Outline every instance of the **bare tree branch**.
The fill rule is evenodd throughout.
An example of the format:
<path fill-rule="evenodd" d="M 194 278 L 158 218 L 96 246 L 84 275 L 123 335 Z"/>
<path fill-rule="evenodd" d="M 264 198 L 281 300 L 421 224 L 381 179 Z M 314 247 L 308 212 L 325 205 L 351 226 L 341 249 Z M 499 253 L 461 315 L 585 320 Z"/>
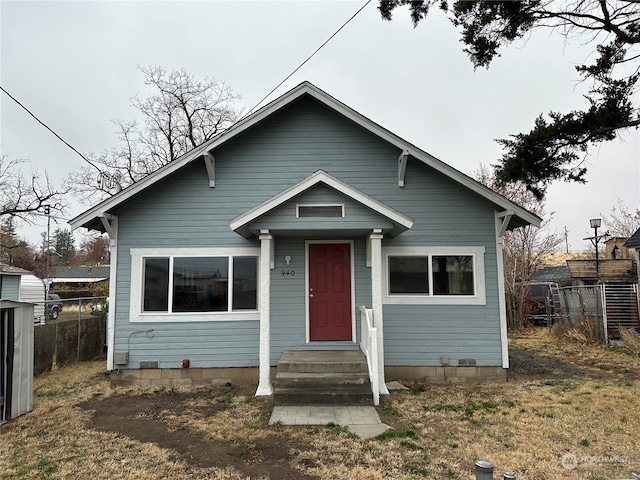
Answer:
<path fill-rule="evenodd" d="M 4 156 L 0 156 L 0 217 L 9 216 L 18 218 L 32 225 L 34 216 L 44 213 L 44 206 L 48 205 L 52 211 L 61 212 L 65 209 L 64 195 L 69 192 L 65 190 L 61 191 L 55 189 L 46 172 L 42 173 L 33 172 L 26 178 L 19 166 L 30 163 L 25 160 L 11 160 Z"/>

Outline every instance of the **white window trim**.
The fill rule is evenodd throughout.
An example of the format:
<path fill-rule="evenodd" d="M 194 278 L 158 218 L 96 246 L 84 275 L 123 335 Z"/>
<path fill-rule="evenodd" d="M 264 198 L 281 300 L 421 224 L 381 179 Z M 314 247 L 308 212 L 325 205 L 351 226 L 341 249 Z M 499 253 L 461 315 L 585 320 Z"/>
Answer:
<path fill-rule="evenodd" d="M 485 267 L 484 256 L 486 247 L 383 247 L 383 266 L 384 284 L 383 304 L 426 305 L 486 305 Z M 389 283 L 388 260 L 390 256 L 441 256 L 447 255 L 458 256 L 465 255 L 473 257 L 474 277 L 474 295 L 423 295 L 417 294 L 409 295 L 389 294 Z M 431 261 L 429 261 L 429 274 L 430 288 L 432 288 L 432 268 Z"/>
<path fill-rule="evenodd" d="M 296 204 L 296 218 L 345 218 L 346 214 L 345 204 L 335 203 L 313 203 L 309 204 L 305 203 L 303 204 Z M 341 217 L 321 217 L 323 216 L 315 217 L 300 217 L 300 207 L 340 207 L 342 212 Z"/>
<path fill-rule="evenodd" d="M 160 312 L 142 312 L 144 259 L 151 257 L 221 257 L 254 256 L 258 258 L 258 270 L 259 268 L 260 247 L 238 247 L 234 248 L 130 248 L 131 262 L 131 273 L 129 321 L 133 323 L 140 322 L 185 322 L 236 321 L 259 320 L 259 309 L 233 312 L 178 312 L 174 313 Z M 258 288 L 258 305 L 260 292 Z"/>

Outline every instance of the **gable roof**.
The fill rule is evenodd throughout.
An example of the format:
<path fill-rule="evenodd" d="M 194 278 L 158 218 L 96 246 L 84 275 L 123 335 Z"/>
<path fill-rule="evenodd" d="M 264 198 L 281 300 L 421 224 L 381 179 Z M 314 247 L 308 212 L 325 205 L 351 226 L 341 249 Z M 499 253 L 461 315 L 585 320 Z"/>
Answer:
<path fill-rule="evenodd" d="M 634 234 L 630 237 L 628 239 L 624 244 L 623 246 L 626 247 L 631 248 L 635 248 L 640 247 L 640 228 L 636 230 Z"/>
<path fill-rule="evenodd" d="M 248 224 L 307 190 L 319 184 L 324 184 L 338 191 L 342 194 L 367 207 L 390 220 L 394 226 L 388 233 L 393 236 L 413 227 L 413 220 L 360 191 L 341 181 L 322 170 L 319 170 L 306 178 L 232 220 L 230 224 L 231 229 L 246 237 L 250 236 Z"/>
<path fill-rule="evenodd" d="M 302 97 L 307 96 L 312 98 L 398 148 L 403 153 L 424 163 L 490 201 L 503 210 L 513 212 L 508 228 L 512 229 L 530 224 L 539 226 L 542 219 L 461 172 L 389 131 L 336 99 L 309 82 L 305 81 L 250 115 L 246 117 L 215 137 L 111 197 L 105 200 L 69 221 L 72 228 L 85 227 L 105 231 L 99 217 L 111 212 L 124 202 L 223 144 Z"/>

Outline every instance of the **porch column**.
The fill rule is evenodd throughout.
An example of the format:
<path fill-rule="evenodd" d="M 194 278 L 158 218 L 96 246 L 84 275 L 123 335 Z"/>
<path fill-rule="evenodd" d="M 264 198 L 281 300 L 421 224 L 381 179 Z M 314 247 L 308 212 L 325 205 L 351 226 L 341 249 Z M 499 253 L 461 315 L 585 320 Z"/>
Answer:
<path fill-rule="evenodd" d="M 506 298 L 505 291 L 504 266 L 503 252 L 504 242 L 504 234 L 508 226 L 510 220 L 514 213 L 513 211 L 506 211 L 495 214 L 496 242 L 496 254 L 498 282 L 498 289 L 500 324 L 502 363 L 502 368 L 509 368 L 507 329 Z"/>
<path fill-rule="evenodd" d="M 384 367 L 385 363 L 384 359 L 383 324 L 383 307 L 382 303 L 383 291 L 382 264 L 382 249 L 381 247 L 383 236 L 381 229 L 374 229 L 369 236 L 371 269 L 372 293 L 372 299 L 373 321 L 378 333 L 377 338 L 378 364 L 379 394 L 390 394 L 385 384 Z"/>
<path fill-rule="evenodd" d="M 267 396 L 273 394 L 273 389 L 270 380 L 270 285 L 273 244 L 273 238 L 268 230 L 260 230 L 259 238 L 261 243 L 260 261 L 259 276 L 260 274 L 259 301 L 259 307 L 260 311 L 259 316 L 260 321 L 259 346 L 259 384 L 256 392 L 256 396 Z"/>
<path fill-rule="evenodd" d="M 118 258 L 118 220 L 117 216 L 106 213 L 100 214 L 100 219 L 105 229 L 108 234 L 110 247 L 110 266 L 109 289 L 107 316 L 106 341 L 107 349 L 107 370 L 114 370 L 115 325 L 116 297 L 116 291 L 117 287 L 116 283 L 117 277 L 116 273 Z"/>

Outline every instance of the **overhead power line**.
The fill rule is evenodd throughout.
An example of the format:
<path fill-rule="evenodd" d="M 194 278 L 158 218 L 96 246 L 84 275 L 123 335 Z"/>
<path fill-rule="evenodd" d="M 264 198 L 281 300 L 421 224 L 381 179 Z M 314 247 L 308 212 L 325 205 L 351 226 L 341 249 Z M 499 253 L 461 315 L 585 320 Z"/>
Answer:
<path fill-rule="evenodd" d="M 263 102 L 292 76 L 312 58 L 328 43 L 345 27 L 373 0 L 367 0 L 364 4 L 326 40 L 310 55 L 297 67 L 266 95 L 250 110 L 247 113 L 243 118 L 249 115 Z"/>
<path fill-rule="evenodd" d="M 0 86 L 0 90 L 1 90 L 10 98 L 31 116 L 39 123 L 45 128 L 49 131 L 57 138 L 78 155 L 86 162 L 96 169 L 98 172 L 102 173 L 100 169 L 93 163 L 89 160 L 79 151 L 64 139 L 50 127 L 41 120 L 33 113 L 23 104 L 7 91 L 4 87 Z"/>

